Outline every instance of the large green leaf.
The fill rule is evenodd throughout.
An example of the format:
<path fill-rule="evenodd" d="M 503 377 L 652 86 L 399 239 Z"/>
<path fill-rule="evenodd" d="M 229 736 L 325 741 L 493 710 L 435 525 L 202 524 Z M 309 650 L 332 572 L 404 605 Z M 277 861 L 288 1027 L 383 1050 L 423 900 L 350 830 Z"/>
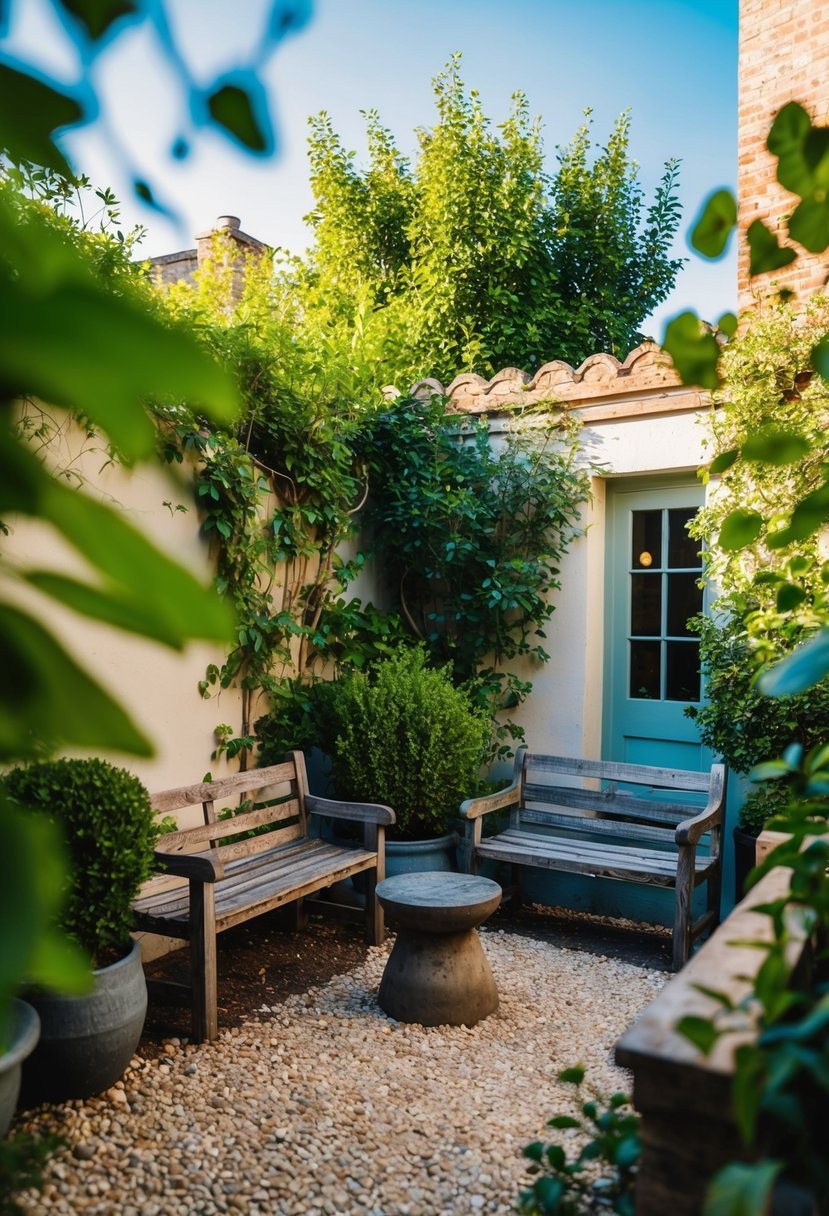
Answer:
<path fill-rule="evenodd" d="M 689 310 L 682 313 L 667 324 L 662 345 L 670 356 L 683 383 L 709 389 L 715 389 L 719 383 L 718 365 L 720 349 L 715 337 L 694 312 Z"/>
<path fill-rule="evenodd" d="M 726 551 L 734 551 L 744 548 L 758 538 L 762 530 L 763 524 L 763 518 L 756 512 L 739 508 L 730 513 L 725 519 L 721 528 L 718 540 L 720 547 Z"/>
<path fill-rule="evenodd" d="M 44 401 L 82 412 L 105 430 L 126 459 L 148 458 L 155 451 L 155 430 L 143 405 L 148 397 L 173 396 L 224 418 L 232 416 L 237 402 L 235 387 L 190 336 L 163 325 L 127 296 L 114 297 L 94 284 L 63 284 L 44 297 L 31 296 L 14 283 L 0 295 L 0 359 L 7 391 L 38 396 Z"/>
<path fill-rule="evenodd" d="M 729 239 L 737 224 L 737 204 L 733 193 L 726 189 L 720 189 L 711 194 L 703 206 L 702 210 L 691 231 L 689 239 L 692 247 L 705 257 L 715 259 L 721 257 L 725 251 Z"/>
<path fill-rule="evenodd" d="M 749 274 L 753 276 L 778 270 L 790 264 L 797 256 L 795 250 L 780 245 L 776 236 L 759 218 L 751 224 L 746 233 L 750 254 Z"/>
<path fill-rule="evenodd" d="M 804 643 L 784 659 L 763 673 L 757 683 L 758 690 L 765 695 L 777 697 L 790 695 L 802 692 L 816 684 L 829 673 L 829 628 L 825 628 L 808 641 Z"/>
<path fill-rule="evenodd" d="M 229 607 L 212 588 L 203 586 L 189 571 L 156 548 L 118 512 L 51 478 L 42 498 L 42 513 L 107 579 L 134 597 L 137 604 L 144 602 L 149 606 L 150 620 L 163 623 L 182 640 L 191 637 L 227 642 L 233 627 Z"/>
<path fill-rule="evenodd" d="M 768 428 L 751 435 L 743 444 L 742 455 L 747 460 L 781 466 L 798 462 L 811 451 L 811 445 L 805 437 L 794 432 L 773 428 Z"/>
<path fill-rule="evenodd" d="M 781 108 L 773 121 L 767 141 L 768 150 L 779 159 L 777 177 L 782 186 L 803 198 L 813 186 L 813 177 L 811 168 L 805 154 L 805 143 L 812 126 L 808 113 L 797 102 L 791 102 Z"/>
<path fill-rule="evenodd" d="M 782 1163 L 777 1161 L 764 1161 L 754 1164 L 732 1163 L 719 1171 L 712 1182 L 703 1210 L 703 1216 L 766 1216 L 770 1211 L 772 1189 L 782 1167 Z"/>
<path fill-rule="evenodd" d="M 0 604 L 0 763 L 34 755 L 59 746 L 96 747 L 146 756 L 152 755 L 152 745 L 116 701 L 71 658 L 56 639 L 30 616 L 9 604 Z"/>
<path fill-rule="evenodd" d="M 53 135 L 61 129 L 84 121 L 84 112 L 77 99 L 68 93 L 59 91 L 45 82 L 0 62 L 0 150 L 5 150 L 15 160 L 31 161 L 52 169 L 68 177 L 72 176 L 71 166 L 53 142 Z"/>
<path fill-rule="evenodd" d="M 119 590 L 103 590 L 50 571 L 30 571 L 25 574 L 26 579 L 41 592 L 50 596 L 74 611 L 88 618 L 102 621 L 129 632 L 155 640 L 174 649 L 182 650 L 185 638 L 181 631 L 171 628 L 169 622 L 160 617 L 156 604 Z"/>
<path fill-rule="evenodd" d="M 829 245 L 829 200 L 822 189 L 818 198 L 806 198 L 801 201 L 790 218 L 788 227 L 790 237 L 809 251 L 815 253 L 823 253 Z"/>
<path fill-rule="evenodd" d="M 93 978 L 87 961 L 77 947 L 53 928 L 67 882 L 67 864 L 56 827 L 44 816 L 27 814 L 15 805 L 0 791 L 0 923 L 8 928 L 0 935 L 0 1053 L 6 1043 L 8 1032 L 8 1001 L 28 983 L 48 984 L 63 991 L 79 993 L 89 989 Z"/>

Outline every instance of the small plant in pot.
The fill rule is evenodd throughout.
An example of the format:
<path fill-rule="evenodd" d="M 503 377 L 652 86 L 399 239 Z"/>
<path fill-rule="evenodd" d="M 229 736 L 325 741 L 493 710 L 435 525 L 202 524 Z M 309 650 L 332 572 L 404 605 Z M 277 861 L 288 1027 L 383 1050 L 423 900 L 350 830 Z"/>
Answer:
<path fill-rule="evenodd" d="M 41 1040 L 23 1070 L 23 1103 L 89 1096 L 110 1087 L 122 1074 L 137 1047 L 146 1014 L 147 997 L 139 947 L 131 938 L 132 904 L 142 882 L 150 875 L 158 830 L 146 790 L 136 776 L 99 759 L 77 760 L 64 759 L 13 770 L 2 779 L 6 795 L 29 814 L 47 816 L 63 834 L 70 860 L 70 870 L 59 926 L 89 957 L 94 974 L 94 986 L 86 996 L 68 996 L 33 989 L 26 995 L 41 1019 Z"/>
<path fill-rule="evenodd" d="M 395 809 L 397 820 L 386 849 L 387 873 L 453 868 L 456 837 L 450 829 L 460 803 L 476 785 L 489 743 L 491 725 L 486 713 L 474 707 L 466 693 L 452 684 L 448 668 L 429 668 L 423 647 L 404 650 L 363 672 L 354 672 L 339 682 L 330 703 L 332 776 L 340 798 L 386 803 Z"/>

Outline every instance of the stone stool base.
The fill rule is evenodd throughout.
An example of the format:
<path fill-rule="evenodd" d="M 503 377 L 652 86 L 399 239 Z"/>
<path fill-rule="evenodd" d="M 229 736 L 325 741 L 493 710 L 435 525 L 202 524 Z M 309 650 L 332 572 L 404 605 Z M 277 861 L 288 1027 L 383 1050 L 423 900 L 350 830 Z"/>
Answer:
<path fill-rule="evenodd" d="M 400 931 L 384 971 L 378 997 L 381 1009 L 399 1021 L 417 1023 L 425 1026 L 452 1025 L 472 1026 L 495 1011 L 500 1003 L 495 981 L 475 928 L 461 933 L 437 936 L 410 930 Z"/>
<path fill-rule="evenodd" d="M 472 1026 L 499 1008 L 496 984 L 475 928 L 496 909 L 501 899 L 501 888 L 491 880 L 468 875 L 439 872 L 402 874 L 382 881 L 377 887 L 377 896 L 391 922 L 398 928 L 398 936 L 383 974 L 378 997 L 382 1010 L 399 1021 L 427 1026 L 448 1025 Z"/>

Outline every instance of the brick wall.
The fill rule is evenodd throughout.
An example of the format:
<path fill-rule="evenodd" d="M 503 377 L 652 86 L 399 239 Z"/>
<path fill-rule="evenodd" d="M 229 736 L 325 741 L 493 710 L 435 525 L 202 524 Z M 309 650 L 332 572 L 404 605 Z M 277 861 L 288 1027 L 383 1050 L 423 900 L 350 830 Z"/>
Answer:
<path fill-rule="evenodd" d="M 739 157 L 738 188 L 741 238 L 750 223 L 758 217 L 779 233 L 780 220 L 792 211 L 797 200 L 776 183 L 775 161 L 764 147 L 774 114 L 788 101 L 799 101 L 818 123 L 829 123 L 829 0 L 740 0 L 739 121 Z M 741 239 L 738 270 L 739 308 L 749 307 L 755 294 L 769 289 L 771 280 L 794 291 L 802 300 L 824 285 L 828 274 L 825 258 L 800 252 L 796 261 L 773 276 L 762 276 L 750 287 L 745 242 Z"/>

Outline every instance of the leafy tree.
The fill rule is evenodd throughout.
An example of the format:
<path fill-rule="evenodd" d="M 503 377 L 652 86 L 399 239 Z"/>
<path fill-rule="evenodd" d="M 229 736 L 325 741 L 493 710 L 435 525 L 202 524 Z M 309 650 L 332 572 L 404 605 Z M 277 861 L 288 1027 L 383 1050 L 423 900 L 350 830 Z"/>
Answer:
<path fill-rule="evenodd" d="M 383 380 L 402 383 L 421 376 L 437 376 L 447 382 L 462 370 L 491 374 L 507 365 L 533 370 L 554 356 L 576 364 L 599 349 L 624 357 L 642 338 L 639 328 L 651 310 L 669 294 L 681 263 L 667 254 L 679 221 L 676 161 L 668 161 L 652 203 L 646 207 L 636 167 L 628 155 L 630 119 L 626 113 L 617 120 L 607 144 L 592 161 L 590 117 L 560 154 L 557 173 L 546 175 L 540 121 L 531 119 L 525 95 L 516 92 L 508 117 L 494 132 L 474 89 L 468 92 L 461 78 L 459 56 L 433 81 L 438 117 L 434 127 L 418 131 L 419 151 L 414 167 L 399 152 L 375 110 L 367 112 L 368 167 L 361 170 L 343 147 L 326 113 L 311 119 L 310 160 L 315 206 L 309 217 L 316 239 L 307 264 L 297 266 L 296 280 L 304 311 L 328 334 L 372 324 Z"/>

